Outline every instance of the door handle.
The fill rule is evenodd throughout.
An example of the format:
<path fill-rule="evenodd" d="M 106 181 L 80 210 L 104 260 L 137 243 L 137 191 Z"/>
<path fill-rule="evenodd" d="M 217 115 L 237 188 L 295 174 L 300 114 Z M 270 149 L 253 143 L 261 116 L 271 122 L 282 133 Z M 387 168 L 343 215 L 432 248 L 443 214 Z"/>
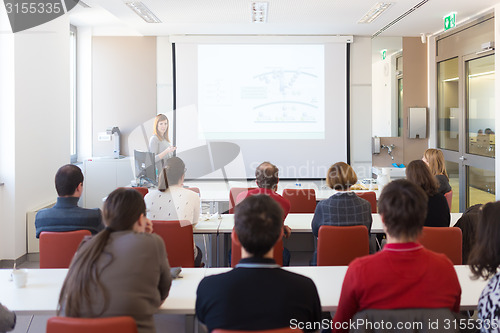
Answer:
<path fill-rule="evenodd" d="M 458 160 L 464 161 L 467 159 L 463 156 L 462 156 L 458 158 L 460 159 Z"/>

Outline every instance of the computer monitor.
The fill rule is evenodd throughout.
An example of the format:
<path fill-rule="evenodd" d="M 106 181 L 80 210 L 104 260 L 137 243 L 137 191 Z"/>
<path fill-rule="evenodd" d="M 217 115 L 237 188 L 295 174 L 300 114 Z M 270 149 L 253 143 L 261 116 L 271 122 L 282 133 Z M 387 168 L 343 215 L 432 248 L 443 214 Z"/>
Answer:
<path fill-rule="evenodd" d="M 150 152 L 146 152 L 134 150 L 135 168 L 135 176 L 138 181 L 138 186 L 151 185 L 157 185 L 156 169 L 155 162 L 155 154 Z"/>

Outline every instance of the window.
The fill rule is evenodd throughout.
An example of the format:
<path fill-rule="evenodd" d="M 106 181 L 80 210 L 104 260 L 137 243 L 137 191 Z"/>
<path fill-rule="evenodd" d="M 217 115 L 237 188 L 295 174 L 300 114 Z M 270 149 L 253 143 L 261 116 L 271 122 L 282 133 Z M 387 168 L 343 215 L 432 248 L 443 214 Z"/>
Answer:
<path fill-rule="evenodd" d="M 77 77 L 77 68 L 76 64 L 77 60 L 76 55 L 76 50 L 77 30 L 75 26 L 70 26 L 70 104 L 71 102 L 70 109 L 70 157 L 71 163 L 75 163 L 77 160 L 77 96 L 76 89 L 77 85 L 76 81 Z"/>

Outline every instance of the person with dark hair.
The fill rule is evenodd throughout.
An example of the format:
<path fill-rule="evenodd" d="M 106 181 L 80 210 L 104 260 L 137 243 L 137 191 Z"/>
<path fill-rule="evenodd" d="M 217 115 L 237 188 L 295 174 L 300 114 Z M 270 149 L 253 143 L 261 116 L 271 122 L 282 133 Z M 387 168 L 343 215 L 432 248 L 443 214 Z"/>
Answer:
<path fill-rule="evenodd" d="M 427 215 L 425 219 L 424 226 L 437 227 L 450 227 L 450 212 L 448 203 L 443 194 L 438 192 L 439 184 L 437 179 L 432 174 L 429 168 L 423 160 L 414 160 L 407 165 L 406 172 L 406 178 L 410 181 L 423 189 L 427 196 L 428 200 L 428 204 Z"/>
<path fill-rule="evenodd" d="M 157 171 L 159 172 L 166 166 L 166 162 L 171 156 L 172 158 L 172 154 L 176 149 L 176 147 L 172 146 L 169 137 L 169 121 L 167 117 L 163 114 L 159 114 L 155 117 L 154 124 L 153 134 L 150 138 L 149 143 L 149 151 L 155 154 L 155 162 Z"/>
<path fill-rule="evenodd" d="M 280 205 L 283 211 L 283 221 L 286 219 L 291 207 L 290 201 L 277 193 L 279 178 L 279 170 L 277 166 L 267 161 L 262 163 L 256 168 L 255 174 L 257 187 L 259 188 L 240 193 L 237 197 L 235 203 L 239 203 L 249 196 L 262 194 L 270 196 L 273 199 Z M 291 258 L 290 252 L 287 248 L 283 248 L 283 266 L 289 266 Z M 291 228 L 284 224 L 283 229 L 284 233 L 283 234 L 286 239 L 291 235 Z"/>
<path fill-rule="evenodd" d="M 11 331 L 13 330 L 16 324 L 16 314 L 13 312 L 9 310 L 4 306 L 0 303 L 0 332 L 4 332 Z"/>
<path fill-rule="evenodd" d="M 53 207 L 40 210 L 35 217 L 36 235 L 37 239 L 42 231 L 48 231 L 57 232 L 61 231 L 88 230 L 93 234 L 95 234 L 104 228 L 102 221 L 100 209 L 85 209 L 78 206 L 78 202 L 83 192 L 83 184 L 84 178 L 81 169 L 77 166 L 70 164 L 60 167 L 55 176 L 55 185 L 58 195 L 57 202 Z"/>
<path fill-rule="evenodd" d="M 91 238 L 84 239 L 72 261 L 60 293 L 57 313 L 64 316 L 89 318 L 119 316 L 130 316 L 135 319 L 139 333 L 155 333 L 153 316 L 168 295 L 172 280 L 163 240 L 157 235 L 152 233 L 152 223 L 146 216 L 146 206 L 140 193 L 130 188 L 118 188 L 109 195 L 104 204 L 103 212 L 106 228 Z"/>
<path fill-rule="evenodd" d="M 148 218 L 152 220 L 164 220 L 166 221 L 179 220 L 183 226 L 190 224 L 195 225 L 198 223 L 200 212 L 200 199 L 196 192 L 183 188 L 184 177 L 186 168 L 184 162 L 178 157 L 172 157 L 167 160 L 165 168 L 160 171 L 159 178 L 158 189 L 149 191 L 146 195 L 144 199 L 148 208 Z M 202 251 L 195 245 L 194 251 L 195 263 L 195 267 L 200 267 L 202 263 Z"/>
<path fill-rule="evenodd" d="M 475 278 L 489 279 L 487 286 L 484 288 L 478 302 L 478 319 L 483 323 L 489 323 L 492 330 L 494 326 L 500 324 L 500 273 L 499 269 L 500 265 L 500 225 L 499 221 L 500 211 L 500 201 L 487 203 L 481 207 L 479 218 L 479 222 L 476 231 L 476 240 L 471 251 L 468 261 L 472 273 Z M 481 332 L 490 332 L 485 325 L 481 328 Z"/>
<path fill-rule="evenodd" d="M 349 322 L 357 312 L 367 309 L 439 308 L 447 308 L 455 312 L 459 312 L 460 304 L 461 288 L 453 264 L 444 254 L 438 254 L 424 248 L 417 240 L 422 231 L 427 209 L 427 198 L 425 193 L 421 188 L 409 181 L 402 179 L 393 181 L 384 187 L 378 202 L 378 208 L 387 236 L 387 243 L 382 250 L 372 255 L 355 259 L 349 266 L 345 276 L 341 292 L 338 308 L 333 319 L 334 327 L 349 327 L 344 324 Z M 349 330 L 340 329 L 336 332 L 348 332 Z"/>
<path fill-rule="evenodd" d="M 338 162 L 330 167 L 327 174 L 326 182 L 329 187 L 338 191 L 329 198 L 321 201 L 317 204 L 311 225 L 313 234 L 317 239 L 319 230 L 322 225 L 341 226 L 365 225 L 370 233 L 372 223 L 371 204 L 366 200 L 359 197 L 353 192 L 350 191 L 351 186 L 357 182 L 357 175 L 350 165 L 344 162 Z M 311 263 L 312 265 L 316 265 L 317 261 L 317 250 L 315 249 Z"/>
<path fill-rule="evenodd" d="M 312 280 L 306 277 L 281 269 L 273 259 L 273 247 L 282 235 L 283 227 L 282 209 L 269 195 L 255 195 L 247 198 L 235 207 L 235 232 L 242 246 L 242 258 L 237 266 L 232 270 L 226 273 L 205 277 L 200 283 L 197 290 L 196 309 L 196 315 L 201 322 L 206 325 L 210 333 L 214 328 L 232 330 L 260 330 L 290 327 L 292 319 L 304 323 L 319 323 L 321 319 L 321 307 L 316 287 Z"/>

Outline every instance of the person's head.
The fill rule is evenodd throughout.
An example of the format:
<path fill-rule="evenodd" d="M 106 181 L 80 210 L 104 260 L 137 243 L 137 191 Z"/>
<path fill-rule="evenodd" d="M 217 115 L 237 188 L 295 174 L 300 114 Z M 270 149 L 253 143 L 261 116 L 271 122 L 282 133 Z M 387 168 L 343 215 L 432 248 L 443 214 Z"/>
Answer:
<path fill-rule="evenodd" d="M 435 176 L 431 174 L 431 172 L 429 168 L 425 162 L 421 160 L 415 160 L 410 162 L 406 168 L 406 178 L 410 181 L 422 188 L 428 196 L 432 196 L 438 192 L 439 184 Z"/>
<path fill-rule="evenodd" d="M 444 156 L 441 150 L 437 149 L 430 148 L 425 151 L 422 159 L 428 166 L 430 170 L 432 175 L 445 175 L 448 179 L 448 176 L 445 165 L 445 161 Z"/>
<path fill-rule="evenodd" d="M 109 194 L 104 203 L 103 210 L 103 219 L 106 226 L 114 231 L 131 230 L 136 222 L 140 219 L 142 215 L 146 216 L 146 207 L 142 195 L 136 190 L 132 188 L 118 188 Z"/>
<path fill-rule="evenodd" d="M 104 303 L 101 313 L 94 313 L 93 316 L 100 316 L 106 309 L 107 304 L 109 304 L 109 297 L 108 293 L 100 283 L 98 277 L 95 273 L 95 264 L 101 256 L 112 232 L 131 230 L 137 231 L 135 226 L 146 223 L 146 207 L 142 195 L 134 189 L 130 188 L 118 188 L 109 194 L 105 201 L 103 209 L 103 217 L 106 228 L 84 243 L 78 250 L 78 254 L 72 261 L 67 275 L 62 287 L 59 299 L 58 314 L 64 306 L 65 315 L 73 317 L 79 317 L 82 315 L 81 310 L 81 305 L 90 302 L 89 296 L 91 288 L 96 287 L 101 295 L 104 295 Z M 112 257 L 108 256 L 108 260 L 113 261 Z"/>
<path fill-rule="evenodd" d="M 154 126 L 154 133 L 158 138 L 160 140 L 165 140 L 169 142 L 170 142 L 169 137 L 169 122 L 167 117 L 163 114 L 159 114 L 155 117 Z"/>
<path fill-rule="evenodd" d="M 259 188 L 263 188 L 267 189 L 276 190 L 279 180 L 278 174 L 280 170 L 276 166 L 269 162 L 262 162 L 256 169 L 255 174 L 256 178 L 256 182 Z"/>
<path fill-rule="evenodd" d="M 245 251 L 255 257 L 262 257 L 271 250 L 282 234 L 283 230 L 283 213 L 282 209 L 278 203 L 268 195 L 254 195 L 246 198 L 235 207 L 235 213 L 234 217 L 235 225 L 235 231 L 241 244 Z"/>
<path fill-rule="evenodd" d="M 350 189 L 349 188 L 357 182 L 357 176 L 351 166 L 344 162 L 337 162 L 330 167 L 327 173 L 326 182 L 327 186 L 335 190 L 345 191 Z"/>
<path fill-rule="evenodd" d="M 479 222 L 476 228 L 476 238 L 468 260 L 471 270 L 475 277 L 483 277 L 484 279 L 488 279 L 497 273 L 500 263 L 500 201 L 488 203 L 482 206 L 479 216 Z"/>
<path fill-rule="evenodd" d="M 83 185 L 84 176 L 80 168 L 77 166 L 71 164 L 67 164 L 59 168 L 55 176 L 55 185 L 58 196 L 63 197 L 71 196 L 76 195 L 75 192 L 80 185 L 84 186 Z"/>
<path fill-rule="evenodd" d="M 160 172 L 158 185 L 158 189 L 163 192 L 171 185 L 177 185 L 181 184 L 184 178 L 185 172 L 186 171 L 184 162 L 178 157 L 173 156 L 167 160 L 165 168 Z"/>
<path fill-rule="evenodd" d="M 384 223 L 387 232 L 392 238 L 403 239 L 410 241 L 416 240 L 420 234 L 422 230 L 427 213 L 427 197 L 424 191 L 417 185 L 407 180 L 402 179 L 395 180 L 384 186 L 383 190 L 378 201 L 378 210 Z"/>

